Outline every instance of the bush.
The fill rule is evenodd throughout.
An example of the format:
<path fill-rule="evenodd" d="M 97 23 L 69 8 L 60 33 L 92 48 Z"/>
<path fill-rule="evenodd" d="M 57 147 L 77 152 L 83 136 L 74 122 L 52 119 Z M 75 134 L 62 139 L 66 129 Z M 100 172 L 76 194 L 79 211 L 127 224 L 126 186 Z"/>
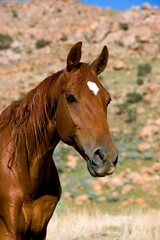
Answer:
<path fill-rule="evenodd" d="M 117 40 L 116 43 L 119 47 L 124 47 L 124 43 L 120 40 Z"/>
<path fill-rule="evenodd" d="M 16 12 L 13 8 L 12 13 L 13 18 L 17 18 L 18 16 L 17 12 Z"/>
<path fill-rule="evenodd" d="M 102 82 L 104 82 L 105 78 L 103 75 L 99 75 L 99 80 Z"/>
<path fill-rule="evenodd" d="M 145 82 L 144 81 L 142 78 L 138 78 L 137 80 L 137 84 L 140 85 L 141 85 Z"/>
<path fill-rule="evenodd" d="M 127 115 L 126 122 L 129 123 L 136 121 L 137 113 L 136 109 L 132 108 L 128 108 L 130 109 L 127 109 Z"/>
<path fill-rule="evenodd" d="M 117 202 L 121 199 L 120 198 L 118 194 L 113 194 L 108 196 L 107 196 L 106 200 L 108 200 L 106 201 L 110 203 Z"/>
<path fill-rule="evenodd" d="M 43 48 L 44 47 L 48 45 L 49 43 L 50 42 L 43 39 L 39 39 L 41 40 L 37 40 L 35 44 L 37 49 Z"/>
<path fill-rule="evenodd" d="M 127 102 L 133 104 L 131 103 L 136 103 L 142 100 L 142 95 L 139 93 L 135 92 L 131 92 L 127 94 Z"/>
<path fill-rule="evenodd" d="M 61 39 L 63 41 L 67 41 L 68 39 L 68 35 L 66 34 L 64 34 Z"/>
<path fill-rule="evenodd" d="M 19 54 L 21 53 L 21 49 L 18 47 L 16 47 L 12 49 L 14 53 Z"/>
<path fill-rule="evenodd" d="M 118 103 L 120 104 L 116 104 L 117 109 L 116 113 L 119 115 L 124 114 L 128 108 L 128 103 Z"/>
<path fill-rule="evenodd" d="M 27 54 L 32 54 L 32 52 L 33 52 L 31 48 L 28 48 L 26 51 Z"/>
<path fill-rule="evenodd" d="M 137 75 L 140 76 L 145 76 L 151 72 L 152 68 L 152 67 L 150 63 L 145 63 L 143 64 L 139 64 L 138 67 L 138 71 Z"/>
<path fill-rule="evenodd" d="M 0 50 L 2 50 L 10 48 L 10 46 L 13 41 L 13 39 L 8 35 L 0 34 Z"/>
<path fill-rule="evenodd" d="M 128 24 L 129 23 L 121 23 L 119 24 L 120 28 L 121 29 L 125 31 L 127 31 L 129 29 Z"/>

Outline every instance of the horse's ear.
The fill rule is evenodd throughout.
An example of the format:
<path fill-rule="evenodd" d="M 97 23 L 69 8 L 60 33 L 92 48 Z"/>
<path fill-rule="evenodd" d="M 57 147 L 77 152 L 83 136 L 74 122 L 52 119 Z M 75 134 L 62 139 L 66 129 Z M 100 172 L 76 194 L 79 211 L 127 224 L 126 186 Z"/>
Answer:
<path fill-rule="evenodd" d="M 79 42 L 77 43 L 71 48 L 67 58 L 67 71 L 69 72 L 79 64 L 81 57 L 81 50 L 82 42 Z"/>
<path fill-rule="evenodd" d="M 98 58 L 91 64 L 91 66 L 97 74 L 98 75 L 102 72 L 103 72 L 106 67 L 108 60 L 109 53 L 108 50 L 107 46 L 104 46 L 102 51 Z"/>

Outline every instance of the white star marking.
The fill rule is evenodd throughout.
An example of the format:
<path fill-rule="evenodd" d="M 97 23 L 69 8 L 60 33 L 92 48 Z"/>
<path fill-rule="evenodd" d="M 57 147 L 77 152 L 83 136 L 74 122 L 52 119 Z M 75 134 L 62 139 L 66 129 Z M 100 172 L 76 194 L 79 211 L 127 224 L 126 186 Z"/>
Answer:
<path fill-rule="evenodd" d="M 90 90 L 96 95 L 97 95 L 97 94 L 99 90 L 99 89 L 96 84 L 96 83 L 89 81 L 88 80 L 87 84 Z"/>

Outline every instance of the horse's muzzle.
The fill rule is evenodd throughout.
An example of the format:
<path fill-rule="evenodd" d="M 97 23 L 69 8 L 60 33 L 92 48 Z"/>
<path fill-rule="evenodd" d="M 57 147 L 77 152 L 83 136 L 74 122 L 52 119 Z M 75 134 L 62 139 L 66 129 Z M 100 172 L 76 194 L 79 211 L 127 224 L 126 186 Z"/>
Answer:
<path fill-rule="evenodd" d="M 103 177 L 109 175 L 110 175 L 114 172 L 116 164 L 117 164 L 118 160 L 118 153 L 115 154 L 116 157 L 108 158 L 103 150 L 103 149 L 98 148 L 93 154 L 93 157 L 91 158 L 87 155 L 86 154 L 87 167 L 90 173 L 93 177 Z"/>

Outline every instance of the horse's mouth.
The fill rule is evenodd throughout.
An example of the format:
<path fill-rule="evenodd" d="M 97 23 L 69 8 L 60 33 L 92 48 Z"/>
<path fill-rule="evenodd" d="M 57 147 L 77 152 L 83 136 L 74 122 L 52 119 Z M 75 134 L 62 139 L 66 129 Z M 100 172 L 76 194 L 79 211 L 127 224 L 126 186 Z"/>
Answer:
<path fill-rule="evenodd" d="M 112 174 L 113 174 L 115 168 L 113 167 L 107 168 L 102 166 L 100 167 L 94 166 L 89 159 L 86 159 L 87 163 L 87 166 L 88 170 L 91 175 L 91 176 L 96 177 L 101 177 L 108 176 Z"/>

